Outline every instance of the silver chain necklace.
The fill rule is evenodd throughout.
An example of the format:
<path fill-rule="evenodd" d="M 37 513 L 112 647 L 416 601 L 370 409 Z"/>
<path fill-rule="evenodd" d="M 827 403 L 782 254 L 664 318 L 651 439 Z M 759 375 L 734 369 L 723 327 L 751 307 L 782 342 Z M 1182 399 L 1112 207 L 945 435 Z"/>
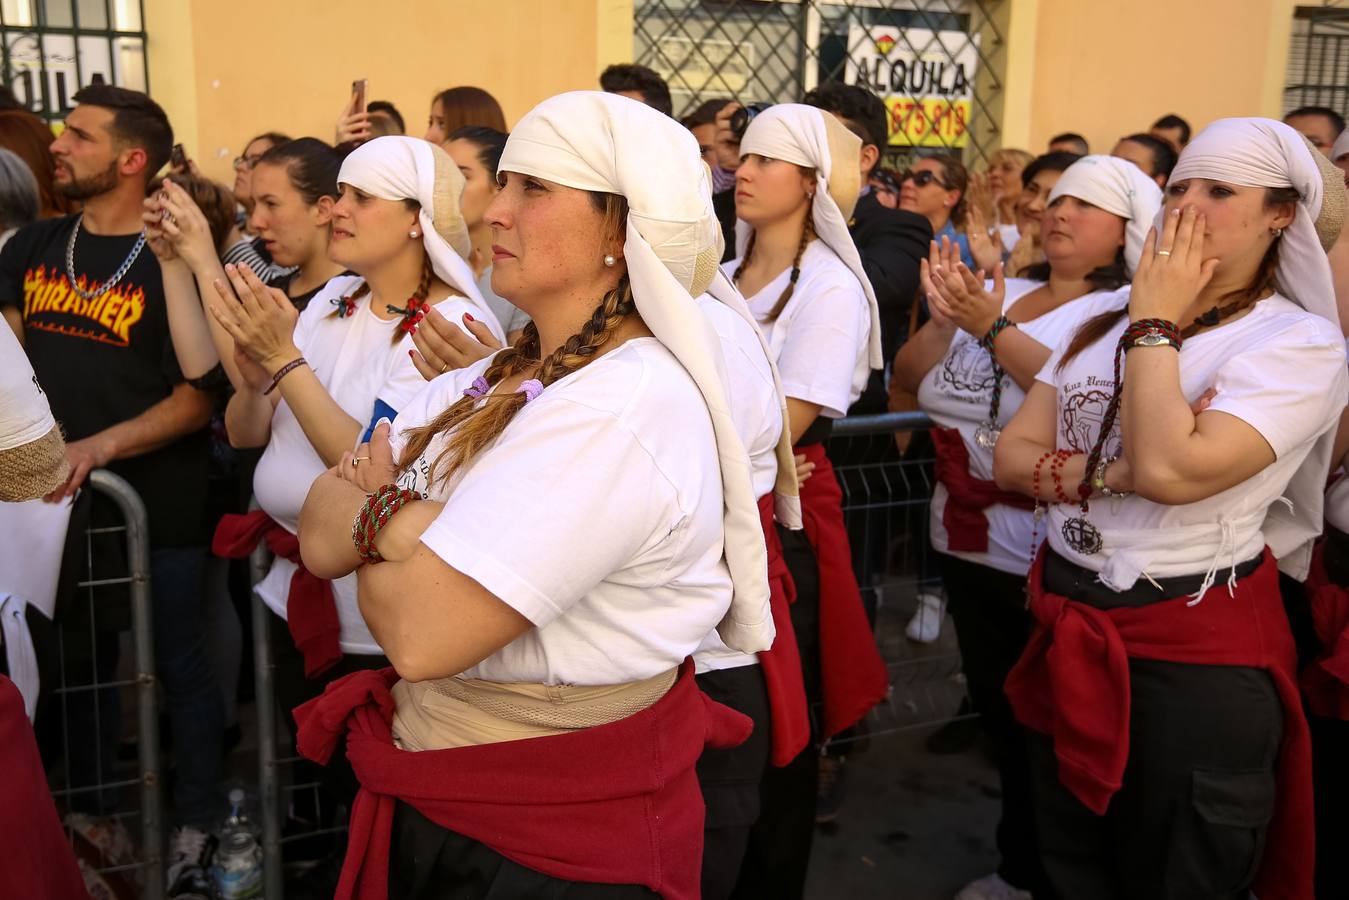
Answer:
<path fill-rule="evenodd" d="M 126 259 L 111 278 L 91 291 L 80 287 L 76 280 L 74 258 L 77 236 L 82 225 L 83 213 L 81 213 L 69 237 L 66 252 L 66 272 L 71 289 L 84 299 L 90 301 L 112 290 L 125 276 L 140 254 L 146 243 L 146 232 L 142 230 L 135 245 Z"/>

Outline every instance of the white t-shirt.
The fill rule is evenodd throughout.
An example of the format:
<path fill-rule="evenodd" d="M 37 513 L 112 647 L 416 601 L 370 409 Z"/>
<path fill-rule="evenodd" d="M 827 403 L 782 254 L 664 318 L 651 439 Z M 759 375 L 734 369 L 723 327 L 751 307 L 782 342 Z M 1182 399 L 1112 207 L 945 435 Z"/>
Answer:
<path fill-rule="evenodd" d="M 774 322 L 764 322 L 789 282 L 790 269 L 786 269 L 753 296 L 745 297 L 773 355 L 786 396 L 822 406 L 821 416 L 840 419 L 861 394 L 869 378 L 870 309 L 866 294 L 856 276 L 822 240 L 812 240 L 801 258 L 800 275 L 790 300 Z M 738 259 L 723 265 L 723 269 L 730 278 L 741 263 Z"/>
<path fill-rule="evenodd" d="M 717 333 L 728 378 L 728 399 L 737 433 L 749 454 L 752 471 L 752 481 L 756 499 L 773 491 L 777 473 L 776 447 L 782 431 L 782 413 L 770 365 L 755 327 L 734 311 L 707 293 L 697 299 L 699 308 Z M 697 672 L 729 669 L 758 663 L 757 655 L 727 648 L 714 628 L 693 655 Z"/>
<path fill-rule="evenodd" d="M 369 293 L 358 300 L 354 315 L 338 318 L 332 300 L 352 294 L 363 279 L 352 274 L 333 278 L 318 292 L 298 318 L 293 340 L 326 390 L 346 413 L 366 427 L 377 414 L 393 418 L 402 404 L 428 385 L 409 359 L 412 338 L 398 330 L 400 319 L 382 320 L 371 311 Z M 259 504 L 274 520 L 293 533 L 297 532 L 299 512 L 314 480 L 327 469 L 309 441 L 293 411 L 282 398 L 273 414 L 269 441 L 255 472 L 253 488 Z M 382 654 L 359 613 L 354 575 L 332 581 L 341 624 L 341 647 L 344 653 Z M 290 580 L 297 566 L 279 556 L 255 590 L 273 612 L 286 618 Z M 434 306 L 453 321 L 457 309 L 479 312 L 481 308 L 456 295 Z"/>
<path fill-rule="evenodd" d="M 1255 428 L 1274 450 L 1277 461 L 1249 479 L 1205 500 L 1183 505 L 1162 505 L 1136 496 L 1093 499 L 1088 519 L 1102 533 L 1103 549 L 1094 555 L 1082 555 L 1067 545 L 1062 532 L 1065 522 L 1080 515 L 1077 505 L 1052 504 L 1047 521 L 1049 545 L 1068 560 L 1100 573 L 1101 582 L 1118 590 L 1128 590 L 1143 572 L 1155 578 L 1200 574 L 1233 566 L 1256 556 L 1265 547 L 1264 520 L 1320 437 L 1334 427 L 1349 395 L 1344 339 L 1333 325 L 1277 294 L 1260 302 L 1246 316 L 1185 340 L 1180 352 L 1182 393 L 1192 403 L 1211 386 L 1217 391 L 1209 409 L 1233 415 Z M 1102 415 L 1114 388 L 1113 361 L 1116 344 L 1128 321 L 1125 316 L 1108 334 L 1056 371 L 1063 347 L 1052 356 L 1037 378 L 1057 389 L 1057 447 L 1088 452 L 1098 434 Z M 1116 456 L 1121 450 L 1117 432 L 1108 438 L 1103 452 Z"/>
<path fill-rule="evenodd" d="M 992 480 L 993 451 L 979 446 L 974 433 L 988 418 L 993 386 L 992 358 L 979 344 L 977 337 L 958 329 L 945 356 L 924 378 L 918 390 L 918 404 L 939 427 L 958 429 L 970 458 L 970 473 L 977 479 Z M 943 519 L 949 492 L 939 481 L 934 487 L 930 510 L 930 538 L 935 550 L 1011 574 L 1022 575 L 1028 573 L 1033 529 L 1032 513 L 998 503 L 983 511 L 989 523 L 988 552 L 952 552 Z M 1100 299 L 1113 292 L 1093 292 L 1016 327 L 1051 351 L 1075 332 L 1080 322 L 1098 307 Z M 1005 426 L 1025 400 L 1025 393 L 1010 375 L 1004 375 L 998 425 Z M 1004 313 L 1025 295 L 1042 286 L 1043 282 L 1024 279 L 1007 279 L 1003 309 Z M 1044 535 L 1042 527 L 1038 532 L 1036 547 Z"/>
<path fill-rule="evenodd" d="M 1341 469 L 1339 476 L 1327 492 L 1325 512 L 1327 522 L 1342 532 L 1349 533 L 1349 474 Z"/>
<path fill-rule="evenodd" d="M 447 503 L 420 541 L 450 566 L 472 578 L 536 626 L 462 675 L 491 681 L 589 685 L 619 684 L 649 678 L 680 664 L 719 623 L 731 605 L 732 585 L 723 557 L 723 495 L 710 416 L 698 388 L 672 354 L 653 337 L 629 341 L 551 385 L 519 411 L 500 436 L 450 482 L 428 484 L 427 472 L 444 445 L 440 438 L 400 477 L 400 485 Z M 404 452 L 404 430 L 426 423 L 451 405 L 491 363 L 486 360 L 436 379 L 393 423 L 395 459 Z"/>
<path fill-rule="evenodd" d="M 0 322 L 0 450 L 9 450 L 34 442 L 46 436 L 56 425 L 47 397 L 41 388 L 25 352 L 6 322 Z"/>

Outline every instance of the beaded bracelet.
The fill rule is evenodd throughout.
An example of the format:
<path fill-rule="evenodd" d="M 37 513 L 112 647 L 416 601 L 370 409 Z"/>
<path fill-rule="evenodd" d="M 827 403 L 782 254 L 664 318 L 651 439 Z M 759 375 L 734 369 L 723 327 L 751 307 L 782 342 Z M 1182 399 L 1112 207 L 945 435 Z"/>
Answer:
<path fill-rule="evenodd" d="M 1051 477 L 1055 494 L 1059 503 L 1071 504 L 1074 502 L 1064 489 L 1061 471 L 1068 459 L 1078 454 L 1072 451 L 1058 450 L 1050 469 Z"/>
<path fill-rule="evenodd" d="M 401 507 L 420 498 L 416 492 L 401 488 L 391 483 L 382 486 L 368 497 L 353 522 L 352 537 L 358 556 L 365 562 L 376 563 L 384 561 L 374 544 L 378 533 Z"/>
<path fill-rule="evenodd" d="M 1017 324 L 1004 315 L 998 317 L 979 341 L 979 345 L 988 352 L 992 353 L 996 337 L 1003 331 L 1009 328 L 1016 328 Z"/>
<path fill-rule="evenodd" d="M 302 365 L 307 365 L 305 358 L 301 356 L 289 362 L 280 368 L 273 377 L 270 386 L 263 391 L 264 396 L 268 395 L 274 391 L 284 377 L 296 368 Z"/>

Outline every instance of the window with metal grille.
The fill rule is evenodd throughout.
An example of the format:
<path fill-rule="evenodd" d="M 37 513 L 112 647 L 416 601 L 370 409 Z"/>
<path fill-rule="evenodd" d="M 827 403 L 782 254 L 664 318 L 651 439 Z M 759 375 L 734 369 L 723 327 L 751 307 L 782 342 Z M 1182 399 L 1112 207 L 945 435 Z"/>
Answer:
<path fill-rule="evenodd" d="M 148 85 L 143 8 L 141 0 L 0 0 L 0 51 L 3 67 L 3 80 L 22 105 L 51 122 L 60 122 L 72 107 L 72 97 L 81 86 L 103 82 L 146 92 Z"/>
<path fill-rule="evenodd" d="M 1001 27 L 991 12 L 999 0 L 637 0 L 634 9 L 634 60 L 659 72 L 669 83 L 677 116 L 686 114 L 708 99 L 724 98 L 747 102 L 792 102 L 823 81 L 837 80 L 868 87 L 884 99 L 890 112 L 890 151 L 902 155 L 928 148 L 962 153 L 970 163 L 983 161 L 999 144 L 1000 94 L 1005 61 Z"/>
<path fill-rule="evenodd" d="M 1349 110 L 1349 9 L 1336 2 L 1322 6 L 1301 6 L 1296 9 L 1291 40 L 1283 105 L 1284 113 L 1303 106 L 1325 106 L 1344 114 Z"/>

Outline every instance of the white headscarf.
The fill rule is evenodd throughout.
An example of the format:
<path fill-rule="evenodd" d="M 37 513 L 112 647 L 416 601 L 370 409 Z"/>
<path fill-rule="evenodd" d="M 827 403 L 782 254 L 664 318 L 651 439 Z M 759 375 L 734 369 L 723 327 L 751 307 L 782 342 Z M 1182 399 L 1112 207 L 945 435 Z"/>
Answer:
<path fill-rule="evenodd" d="M 1076 161 L 1064 171 L 1051 192 L 1049 203 L 1062 196 L 1070 196 L 1094 205 L 1126 220 L 1124 256 L 1128 273 L 1132 275 L 1140 260 L 1147 233 L 1161 208 L 1162 192 L 1155 182 L 1134 164 L 1125 160 L 1105 155 L 1088 155 Z"/>
<path fill-rule="evenodd" d="M 860 160 L 861 140 L 829 113 L 804 104 L 776 104 L 758 114 L 750 123 L 741 141 L 741 154 L 754 154 L 781 160 L 815 170 L 819 182 L 812 208 L 815 233 L 853 272 L 863 287 L 870 307 L 869 364 L 872 369 L 883 369 L 878 306 L 874 292 L 848 228 L 848 221 L 856 204 L 860 188 Z M 738 221 L 736 227 L 737 255 L 742 259 L 753 228 L 743 221 Z"/>
<path fill-rule="evenodd" d="M 1183 150 L 1170 182 L 1201 177 L 1249 187 L 1292 187 L 1301 197 L 1292 223 L 1285 229 L 1279 243 L 1276 279 L 1280 293 L 1314 314 L 1321 315 L 1340 328 L 1327 250 L 1336 240 L 1343 222 L 1345 202 L 1344 174 L 1317 152 L 1298 132 L 1282 122 L 1261 118 L 1228 118 L 1211 123 Z M 1301 581 L 1306 576 L 1313 542 L 1322 530 L 1325 480 L 1328 472 L 1334 436 L 1333 428 L 1319 438 L 1304 463 L 1293 476 L 1283 494 L 1284 501 L 1272 504 L 1263 525 L 1264 535 L 1282 570 Z M 1162 230 L 1162 213 L 1157 214 L 1157 229 Z"/>
<path fill-rule="evenodd" d="M 420 204 L 420 228 L 425 248 L 436 276 L 480 306 L 484 314 L 490 314 L 467 260 L 472 249 L 467 227 L 459 207 L 465 184 L 463 176 L 445 151 L 425 140 L 403 136 L 383 136 L 364 143 L 351 152 L 343 162 L 338 178 L 339 184 L 348 184 L 368 195 L 391 201 L 414 200 Z"/>
<path fill-rule="evenodd" d="M 710 175 L 691 134 L 674 120 L 636 101 L 610 93 L 570 92 L 545 100 L 523 117 L 510 134 L 498 170 L 530 175 L 577 189 L 619 194 L 626 199 L 629 208 L 623 253 L 635 303 L 647 327 L 682 364 L 703 394 L 714 428 L 724 493 L 724 550 L 734 589 L 731 608 L 717 630 L 726 645 L 746 653 L 769 649 L 775 633 L 768 606 L 767 558 L 747 453 L 735 429 L 725 387 L 726 377 L 717 337 L 692 299 L 707 290 L 717 276 L 722 242 L 711 199 Z M 778 471 L 779 515 L 798 508 L 794 466 Z M 743 301 L 722 298 L 751 322 Z"/>
<path fill-rule="evenodd" d="M 1349 153 L 1349 128 L 1346 128 L 1338 137 L 1332 147 L 1329 158 L 1332 162 L 1336 162 L 1343 156 Z"/>
<path fill-rule="evenodd" d="M 1218 120 L 1201 131 L 1183 151 L 1169 181 L 1173 183 L 1193 178 L 1211 179 L 1241 186 L 1272 188 L 1291 187 L 1301 196 L 1295 217 L 1280 240 L 1276 282 L 1283 296 L 1340 326 L 1327 250 L 1335 242 L 1344 219 L 1345 195 L 1343 174 L 1326 160 L 1295 130 L 1281 122 L 1264 118 L 1230 118 Z M 1155 220 L 1159 234 L 1164 223 L 1161 211 Z"/>

